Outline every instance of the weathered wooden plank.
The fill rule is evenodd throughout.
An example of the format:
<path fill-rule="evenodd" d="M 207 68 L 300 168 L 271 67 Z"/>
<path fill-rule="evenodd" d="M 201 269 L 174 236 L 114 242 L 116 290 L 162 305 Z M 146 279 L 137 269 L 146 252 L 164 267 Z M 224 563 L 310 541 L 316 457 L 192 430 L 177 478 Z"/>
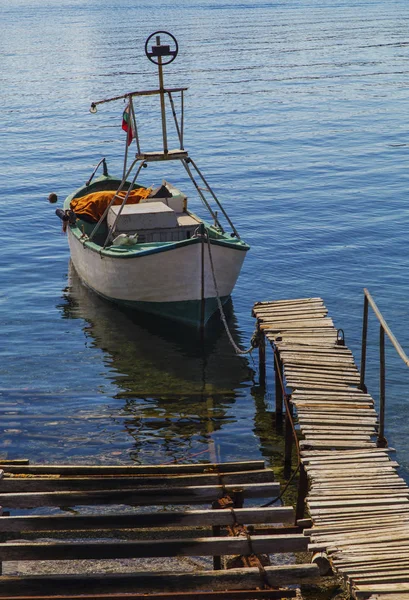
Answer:
<path fill-rule="evenodd" d="M 354 358 L 351 350 L 344 346 L 334 345 L 333 348 L 322 348 L 314 346 L 310 347 L 305 343 L 289 340 L 279 342 L 280 344 L 280 352 L 297 354 L 314 357 L 314 356 L 333 357 L 347 357 Z"/>
<path fill-rule="evenodd" d="M 344 469 L 338 469 L 334 471 L 315 470 L 313 469 L 308 471 L 308 473 L 311 478 L 320 480 L 320 481 L 339 478 L 340 474 L 346 476 L 349 478 L 353 478 L 358 477 L 361 475 L 366 476 L 372 474 L 388 474 L 393 471 L 393 467 L 387 466 L 376 466 L 364 468 L 360 468 L 358 465 L 354 468 Z"/>
<path fill-rule="evenodd" d="M 376 506 L 354 506 L 342 507 L 337 509 L 338 517 L 342 515 L 351 516 L 349 515 L 356 514 L 361 515 L 365 513 L 369 513 L 384 514 L 393 512 L 397 515 L 399 510 L 408 511 L 409 509 L 407 502 L 391 506 L 390 505 Z M 315 509 L 311 512 L 313 519 L 318 519 L 322 516 L 332 515 L 334 511 L 331 509 L 321 508 L 319 509 Z"/>
<path fill-rule="evenodd" d="M 327 405 L 323 403 L 317 405 L 315 403 L 299 405 L 297 402 L 297 415 L 308 415 L 312 414 L 319 415 L 326 415 L 333 416 L 338 414 L 343 416 L 347 416 L 370 417 L 377 421 L 377 413 L 372 407 L 368 408 L 357 407 L 345 405 L 340 405 L 338 408 L 332 404 Z"/>
<path fill-rule="evenodd" d="M 331 329 L 330 333 L 336 336 L 334 329 L 334 324 L 331 318 L 307 319 L 308 318 L 300 319 L 291 319 L 271 322 L 271 325 L 268 319 L 261 318 L 260 328 L 269 330 L 271 332 L 295 330 L 298 331 L 301 329 L 311 330 L 309 332 L 322 333 L 322 330 Z"/>
<path fill-rule="evenodd" d="M 363 451 L 354 449 L 347 451 L 337 451 L 325 452 L 317 450 L 305 451 L 303 454 L 303 462 L 305 459 L 328 458 L 334 458 L 335 461 L 339 457 L 343 457 L 348 456 L 352 457 L 356 455 L 363 453 L 361 452 L 377 454 L 375 453 L 384 454 L 388 456 L 393 452 L 393 448 L 382 448 L 374 447 L 370 450 Z"/>
<path fill-rule="evenodd" d="M 364 536 L 365 543 L 370 543 L 370 541 L 384 541 L 386 536 L 387 541 L 396 540 L 409 540 L 409 531 L 407 527 L 394 527 L 390 526 L 386 528 L 374 531 L 367 531 Z M 336 544 L 340 551 L 344 545 L 348 545 L 361 544 L 358 541 L 357 531 L 353 532 L 345 532 L 336 534 L 332 533 L 326 537 L 321 536 L 319 540 L 314 538 L 312 545 L 316 543 L 324 543 L 331 538 L 334 544 Z"/>
<path fill-rule="evenodd" d="M 191 475 L 134 476 L 130 477 L 114 476 L 107 476 L 101 477 L 97 476 L 59 477 L 48 478 L 34 477 L 29 478 L 16 476 L 9 478 L 3 478 L 0 482 L 0 493 L 9 492 L 50 491 L 69 490 L 74 491 L 87 490 L 120 489 L 148 486 L 173 487 L 183 485 L 192 486 L 199 485 L 214 485 L 220 484 L 220 476 L 223 483 L 229 485 L 262 482 L 274 482 L 274 473 L 269 469 L 220 474 L 214 473 Z"/>
<path fill-rule="evenodd" d="M 383 460 L 387 462 L 389 459 L 389 453 L 382 449 L 374 448 L 376 449 L 370 451 L 356 452 L 354 454 L 343 452 L 333 452 L 329 455 L 321 452 L 319 455 L 308 455 L 303 458 L 303 464 L 319 464 L 337 462 L 344 462 L 360 460 L 367 458 L 371 460 Z"/>
<path fill-rule="evenodd" d="M 308 397 L 313 397 L 315 398 L 324 396 L 326 398 L 332 397 L 338 400 L 340 392 L 338 391 L 330 391 L 332 390 L 325 391 L 303 390 L 301 391 L 294 392 L 293 397 L 297 398 Z M 342 392 L 342 398 L 339 398 L 343 400 L 349 397 L 355 399 L 365 399 L 373 402 L 373 398 L 369 394 L 365 394 L 356 388 L 351 388 L 345 392 Z"/>
<path fill-rule="evenodd" d="M 354 594 L 357 600 L 364 600 L 368 599 L 369 594 L 373 593 L 382 594 L 394 592 L 401 594 L 403 592 L 409 593 L 409 582 L 404 583 L 386 583 L 364 584 L 366 585 L 360 584 L 354 592 Z M 399 600 L 401 597 L 399 594 L 398 596 Z"/>
<path fill-rule="evenodd" d="M 153 589 L 159 591 L 184 591 L 188 589 L 192 592 L 201 590 L 252 589 L 260 586 L 260 572 L 256 567 L 246 569 L 234 569 L 215 571 L 205 571 L 190 573 L 180 573 L 168 572 L 164 573 L 150 572 L 89 575 L 85 576 L 57 575 L 50 576 L 0 577 L 0 597 L 17 596 L 26 593 L 33 595 L 49 595 L 54 592 L 66 589 L 69 593 L 86 594 L 105 594 L 110 591 L 123 593 L 137 591 L 140 593 L 149 592 Z M 290 585 L 299 580 L 307 581 L 316 581 L 319 577 L 319 571 L 317 565 L 281 565 L 281 566 L 265 566 L 266 577 L 271 586 Z"/>
<path fill-rule="evenodd" d="M 4 471 L 10 473 L 33 474 L 87 475 L 126 475 L 133 474 L 137 475 L 162 474 L 164 475 L 213 472 L 225 473 L 264 469 L 265 465 L 263 460 L 255 461 L 242 461 L 227 463 L 208 463 L 184 464 L 152 465 L 122 465 L 114 466 L 66 465 L 34 465 L 9 465 L 0 461 L 0 469 L 4 468 Z"/>
<path fill-rule="evenodd" d="M 380 584 L 389 583 L 391 584 L 401 582 L 405 583 L 409 581 L 409 570 L 405 570 L 399 573 L 393 573 L 378 575 L 380 576 L 371 575 L 371 577 L 359 576 L 354 577 L 354 586 L 361 586 L 367 584 L 371 584 L 376 585 L 376 581 Z"/>
<path fill-rule="evenodd" d="M 348 392 L 354 389 L 348 385 L 341 383 L 338 384 L 336 383 L 312 382 L 300 382 L 293 386 L 288 386 L 294 388 L 297 392 L 302 390 L 311 391 L 315 390 L 320 391 L 318 390 L 325 391 L 339 391 L 340 393 L 344 392 Z"/>
<path fill-rule="evenodd" d="M 295 552 L 307 550 L 308 541 L 306 537 L 300 534 L 291 535 L 263 535 L 251 536 L 251 545 L 246 537 L 219 537 L 164 539 L 112 542 L 91 541 L 71 542 L 16 542 L 0 543 L 0 560 L 4 561 L 17 560 L 68 560 L 127 558 L 187 556 L 243 555 L 282 552 Z"/>
<path fill-rule="evenodd" d="M 225 491 L 232 493 L 237 489 L 237 486 L 192 486 L 168 488 L 144 488 L 119 490 L 80 492 L 41 492 L 0 494 L 0 505 L 9 508 L 31 508 L 41 506 L 63 506 L 117 504 L 128 504 L 137 506 L 147 504 L 167 504 L 209 502 L 224 495 Z M 259 484 L 246 484 L 239 486 L 245 497 L 276 497 L 279 493 L 280 484 L 270 483 L 263 483 Z"/>
<path fill-rule="evenodd" d="M 294 511 L 292 507 L 268 507 L 264 508 L 235 508 L 234 515 L 229 511 L 217 510 L 197 510 L 180 512 L 168 511 L 147 513 L 99 515 L 76 515 L 50 516 L 36 515 L 0 517 L 0 532 L 11 532 L 57 530 L 88 530 L 93 529 L 100 530 L 112 528 L 117 530 L 122 529 L 161 527 L 217 526 L 231 525 L 235 523 L 235 517 L 239 523 L 294 523 Z"/>
<path fill-rule="evenodd" d="M 315 364 L 304 362 L 298 362 L 293 360 L 289 361 L 283 360 L 283 364 L 285 368 L 286 372 L 298 372 L 302 374 L 308 373 L 315 374 L 320 374 L 358 375 L 359 377 L 359 373 L 356 367 L 352 365 L 342 364 L 329 364 L 327 363 Z"/>
<path fill-rule="evenodd" d="M 352 374 L 345 373 L 333 374 L 329 372 L 309 371 L 303 371 L 292 369 L 287 369 L 285 372 L 285 377 L 287 382 L 292 381 L 295 383 L 300 382 L 308 382 L 317 383 L 322 382 L 347 383 L 359 383 L 359 376 Z"/>
<path fill-rule="evenodd" d="M 357 471 L 363 471 L 369 474 L 374 470 L 382 472 L 391 470 L 394 470 L 399 467 L 399 463 L 395 461 L 376 460 L 370 461 L 367 458 L 360 461 L 358 460 L 354 462 L 346 462 L 342 461 L 329 463 L 328 462 L 324 463 L 308 465 L 308 473 L 319 473 L 324 474 L 329 473 L 331 476 L 340 472 L 345 472 L 353 474 Z"/>
<path fill-rule="evenodd" d="M 281 588 L 282 589 L 271 590 L 253 589 L 243 590 L 208 592 L 209 591 L 181 592 L 177 592 L 177 600 L 278 600 L 297 597 L 297 589 Z M 175 600 L 175 593 L 171 592 L 142 594 L 137 592 L 115 593 L 111 593 L 73 594 L 67 591 L 64 593 L 60 593 L 48 595 L 11 596 L 17 600 Z"/>
<path fill-rule="evenodd" d="M 339 415 L 338 418 L 334 416 L 323 414 L 315 413 L 311 413 L 313 412 L 304 414 L 304 413 L 298 415 L 299 421 L 304 424 L 311 423 L 332 423 L 337 424 L 341 422 L 348 425 L 352 427 L 360 427 L 360 425 L 376 425 L 378 420 L 374 417 L 356 417 L 355 419 L 351 416 L 345 416 Z"/>
<path fill-rule="evenodd" d="M 306 321 L 311 319 L 315 320 L 325 318 L 328 312 L 326 310 L 309 308 L 311 309 L 300 311 L 276 311 L 269 309 L 258 311 L 257 320 L 273 324 L 277 322 L 284 323 L 287 321 Z"/>
<path fill-rule="evenodd" d="M 326 442 L 314 442 L 314 443 L 307 441 L 301 441 L 299 446 L 303 449 L 306 448 L 319 447 L 325 449 L 336 448 L 340 448 L 345 449 L 354 447 L 359 448 L 368 448 L 372 446 L 372 443 L 350 442 L 342 443 L 344 442 L 334 442 L 333 444 Z"/>
<path fill-rule="evenodd" d="M 320 410 L 322 407 L 326 407 L 335 409 L 338 403 L 340 408 L 349 408 L 359 410 L 374 410 L 374 404 L 369 402 L 363 401 L 356 402 L 355 400 L 351 400 L 347 399 L 342 401 L 337 400 L 311 399 L 300 399 L 294 396 L 298 392 L 295 392 L 291 398 L 292 405 L 303 407 L 315 407 Z"/>
<path fill-rule="evenodd" d="M 301 304 L 309 304 L 318 302 L 324 304 L 323 298 L 318 297 L 305 297 L 307 298 L 289 299 L 282 299 L 270 301 L 264 301 L 256 302 L 253 307 L 253 310 L 257 310 L 258 307 L 265 306 L 277 306 L 286 305 L 286 306 L 294 304 L 298 305 Z"/>
<path fill-rule="evenodd" d="M 341 500 L 337 500 L 327 499 L 328 500 L 312 501 L 308 500 L 308 504 L 311 509 L 317 509 L 321 508 L 332 507 L 336 508 L 345 506 L 345 501 Z M 395 504 L 402 504 L 408 499 L 404 496 L 398 497 L 393 497 L 391 496 L 387 498 L 377 498 L 371 499 L 370 503 L 372 507 L 386 505 L 391 506 Z M 361 506 L 367 506 L 368 502 L 364 499 L 349 499 L 348 502 L 348 508 L 356 507 Z"/>

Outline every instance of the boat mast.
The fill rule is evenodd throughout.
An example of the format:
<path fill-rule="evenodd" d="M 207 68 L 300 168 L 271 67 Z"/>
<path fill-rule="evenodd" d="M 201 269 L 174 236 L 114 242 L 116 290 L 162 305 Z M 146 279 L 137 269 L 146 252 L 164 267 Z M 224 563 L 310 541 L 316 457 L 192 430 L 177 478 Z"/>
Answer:
<path fill-rule="evenodd" d="M 238 232 L 209 184 L 188 153 L 184 148 L 183 139 L 184 106 L 183 101 L 183 93 L 188 88 L 165 88 L 164 83 L 163 66 L 167 65 L 174 61 L 178 54 L 178 44 L 176 38 L 167 31 L 156 31 L 148 37 L 145 43 L 145 53 L 148 59 L 158 67 L 159 89 L 153 90 L 137 91 L 91 103 L 90 113 L 97 113 L 97 105 L 121 99 L 127 99 L 132 108 L 132 118 L 134 118 L 132 99 L 138 96 L 160 95 L 163 150 L 154 152 L 143 152 L 140 148 L 139 141 L 137 137 L 137 153 L 131 167 L 126 175 L 124 167 L 123 179 L 121 183 L 120 190 L 124 186 L 126 177 L 130 174 L 133 167 L 139 162 L 144 166 L 151 162 L 173 160 L 178 160 L 182 163 L 200 198 L 214 220 L 215 225 L 224 233 L 224 229 L 218 217 L 217 212 L 213 210 L 205 194 L 209 194 L 215 202 L 232 229 L 234 236 L 240 239 Z M 165 100 L 166 95 L 168 95 L 179 140 L 179 148 L 171 151 L 168 147 Z M 181 124 L 179 125 L 173 101 L 172 93 L 181 93 L 182 107 Z M 91 234 L 91 238 L 106 215 L 104 214 Z M 196 181 L 193 170 L 202 182 L 202 186 Z M 150 47 L 152 38 L 156 42 Z M 166 40 L 161 42 L 161 36 Z"/>
<path fill-rule="evenodd" d="M 166 155 L 168 151 L 166 120 L 165 96 L 164 85 L 163 73 L 162 62 L 162 57 L 160 53 L 158 56 L 158 74 L 159 78 L 160 100 L 161 108 L 162 126 L 163 146 L 163 150 Z M 163 50 L 160 44 L 160 37 L 158 34 L 156 37 L 156 42 L 157 46 L 155 48 L 159 50 Z M 169 49 L 169 45 L 167 48 Z"/>

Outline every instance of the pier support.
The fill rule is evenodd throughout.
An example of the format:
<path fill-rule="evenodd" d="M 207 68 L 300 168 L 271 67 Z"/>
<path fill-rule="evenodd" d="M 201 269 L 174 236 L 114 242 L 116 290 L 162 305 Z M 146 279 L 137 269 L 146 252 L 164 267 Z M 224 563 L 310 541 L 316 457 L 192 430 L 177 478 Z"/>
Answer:
<path fill-rule="evenodd" d="M 292 419 L 293 415 L 293 408 L 289 401 L 286 405 L 285 426 L 285 443 L 284 464 L 285 470 L 291 469 L 292 459 L 293 437 Z"/>
<path fill-rule="evenodd" d="M 259 354 L 259 383 L 260 387 L 265 388 L 266 384 L 266 348 L 265 335 L 263 331 L 260 327 L 259 323 L 257 323 L 257 335 Z"/>
<path fill-rule="evenodd" d="M 276 422 L 282 420 L 283 414 L 283 396 L 284 392 L 283 385 L 283 367 L 282 362 L 279 355 L 279 353 L 275 348 L 274 353 L 274 360 L 275 380 L 275 384 Z"/>
<path fill-rule="evenodd" d="M 296 509 L 296 517 L 295 524 L 301 519 L 303 519 L 305 511 L 306 504 L 306 500 L 308 493 L 308 476 L 305 468 L 302 462 L 300 465 L 299 482 L 298 489 L 298 493 Z"/>

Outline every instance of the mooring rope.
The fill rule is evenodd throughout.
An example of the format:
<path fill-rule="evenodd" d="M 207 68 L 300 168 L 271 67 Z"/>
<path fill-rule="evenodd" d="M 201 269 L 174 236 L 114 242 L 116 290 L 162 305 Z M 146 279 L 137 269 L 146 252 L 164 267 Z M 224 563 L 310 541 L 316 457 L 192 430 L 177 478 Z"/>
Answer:
<path fill-rule="evenodd" d="M 209 259 L 213 281 L 216 294 L 216 297 L 221 319 L 230 342 L 234 349 L 237 355 L 241 355 L 250 354 L 258 345 L 258 334 L 256 330 L 253 335 L 251 341 L 251 345 L 247 350 L 242 350 L 236 343 L 232 335 L 228 326 L 220 296 L 216 278 L 212 255 L 211 250 L 211 245 L 209 236 L 206 230 L 204 235 L 207 241 Z"/>

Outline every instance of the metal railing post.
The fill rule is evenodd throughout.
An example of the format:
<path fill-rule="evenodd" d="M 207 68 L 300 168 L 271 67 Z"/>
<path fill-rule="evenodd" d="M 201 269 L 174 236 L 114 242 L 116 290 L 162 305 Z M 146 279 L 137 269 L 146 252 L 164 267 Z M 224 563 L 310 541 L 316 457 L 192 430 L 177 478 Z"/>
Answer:
<path fill-rule="evenodd" d="M 379 342 L 379 354 L 380 376 L 380 389 L 379 428 L 378 435 L 377 446 L 383 448 L 387 447 L 387 441 L 384 436 L 385 428 L 385 332 L 383 327 L 381 323 L 380 327 Z"/>
<path fill-rule="evenodd" d="M 369 305 L 367 297 L 365 293 L 364 298 L 363 320 L 362 331 L 361 357 L 360 372 L 360 382 L 359 387 L 362 391 L 366 393 L 367 389 L 365 383 L 366 360 L 367 342 L 368 318 L 368 305 Z"/>

